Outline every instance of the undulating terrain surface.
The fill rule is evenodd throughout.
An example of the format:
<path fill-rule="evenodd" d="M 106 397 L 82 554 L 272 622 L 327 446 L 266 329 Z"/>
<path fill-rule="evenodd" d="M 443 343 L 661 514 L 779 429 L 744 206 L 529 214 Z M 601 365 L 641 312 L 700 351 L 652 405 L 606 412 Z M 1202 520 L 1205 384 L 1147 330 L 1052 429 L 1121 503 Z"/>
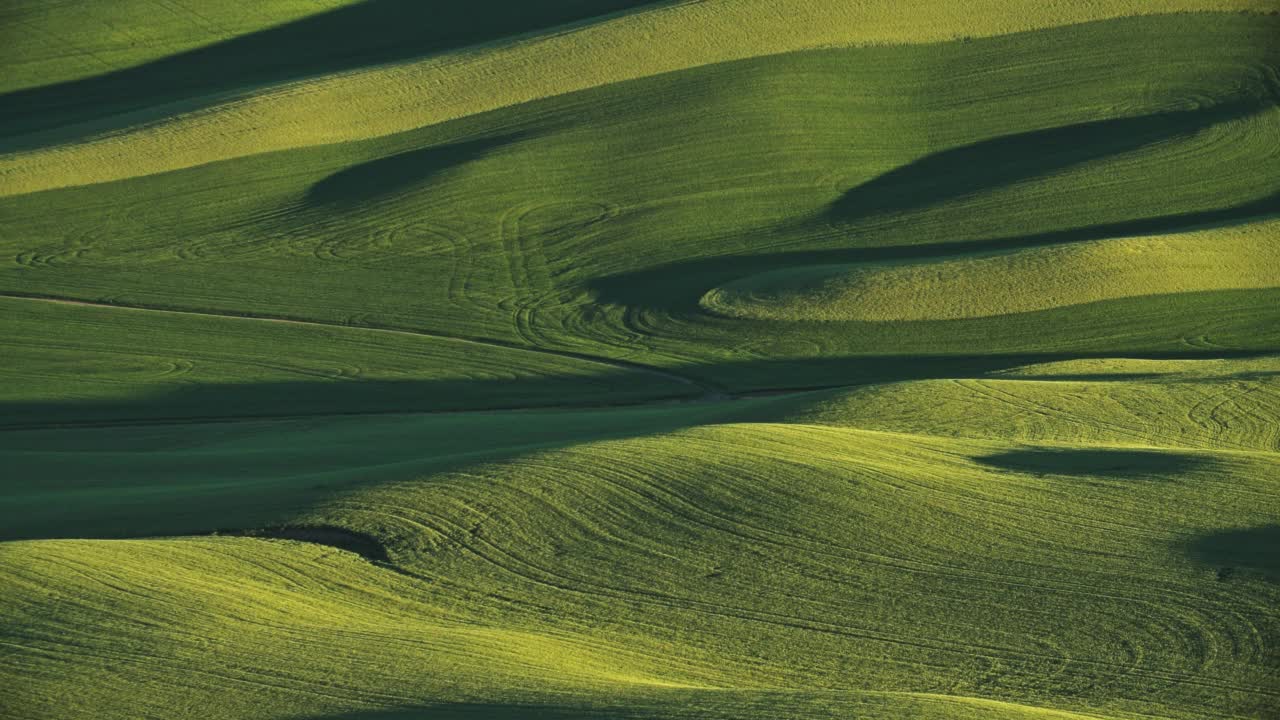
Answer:
<path fill-rule="evenodd" d="M 672 2 L 633 0 L 0 0 L 0 718 L 394 720 L 475 718 L 1280 719 L 1280 0 L 712 0 Z"/>

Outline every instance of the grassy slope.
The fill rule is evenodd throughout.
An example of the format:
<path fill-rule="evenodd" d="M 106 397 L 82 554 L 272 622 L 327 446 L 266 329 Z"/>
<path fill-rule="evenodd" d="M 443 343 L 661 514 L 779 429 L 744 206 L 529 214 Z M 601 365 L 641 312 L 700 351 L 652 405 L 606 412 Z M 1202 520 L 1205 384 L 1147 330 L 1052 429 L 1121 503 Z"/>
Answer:
<path fill-rule="evenodd" d="M 107 6 L 91 3 L 16 3 L 16 7 L 1 8 L 15 41 L 0 54 L 0 63 L 14 70 L 0 85 L 5 109 L 0 111 L 0 127 L 6 135 L 20 135 L 107 118 L 174 102 L 214 103 L 249 89 L 411 58 L 421 58 L 482 43 L 496 41 L 647 4 L 651 0 L 554 0 L 517 4 L 501 0 L 484 0 L 466 5 L 413 2 L 409 0 L 332 0 L 306 4 L 285 0 L 251 3 L 236 0 L 218 3 L 202 10 L 172 2 L 132 0 Z"/>
<path fill-rule="evenodd" d="M 318 3 L 299 0 L 271 0 L 267 2 L 224 1 L 199 8 L 155 0 L 123 0 L 109 4 L 81 2 L 43 2 L 39 0 L 8 0 L 0 5 L 5 41 L 0 49 L 0 63 L 6 70 L 0 89 L 5 93 L 32 87 L 77 80 L 161 59 L 211 43 L 253 33 L 316 13 L 353 4 L 354 0 L 326 0 Z"/>
<path fill-rule="evenodd" d="M 41 500 L 62 510 L 42 517 L 35 502 L 12 498 L 36 513 L 22 536 L 72 523 L 88 536 L 119 528 L 197 531 L 212 518 L 344 527 L 379 538 L 399 574 L 314 545 L 231 538 L 161 541 L 56 541 L 5 544 L 4 563 L 16 601 L 7 609 L 23 645 L 8 661 L 27 670 L 23 701 L 67 715 L 83 702 L 126 716 L 192 701 L 205 717 L 238 716 L 250 697 L 307 717 L 352 707 L 435 701 L 586 704 L 635 693 L 634 713 L 653 703 L 656 717 L 688 704 L 681 692 L 645 696 L 656 685 L 726 688 L 728 699 L 700 701 L 732 716 L 736 694 L 771 693 L 803 706 L 815 692 L 839 709 L 868 690 L 980 697 L 1121 716 L 1130 710 L 1174 717 L 1256 716 L 1273 701 L 1275 568 L 1275 455 L 1106 446 L 1080 431 L 1070 445 L 1020 445 L 767 421 L 793 415 L 794 397 L 613 412 L 614 428 L 574 414 L 516 417 L 479 415 L 466 426 L 415 418 L 224 428 L 163 428 L 123 437 L 119 430 L 30 431 L 9 437 L 50 471 Z M 251 497 L 281 507 L 270 521 L 242 491 L 211 505 L 198 487 L 185 497 L 217 512 L 177 513 L 163 496 L 120 513 L 125 491 L 160 485 L 159 470 L 192 479 L 238 465 L 281 487 L 285 465 L 317 474 L 294 485 L 289 503 L 257 489 Z M 126 648 L 134 655 L 109 686 L 90 685 L 70 701 L 57 699 L 68 661 L 84 673 Z M 168 673 L 213 651 L 219 674 L 167 686 Z M 350 463 L 360 447 L 400 469 L 367 468 L 344 486 L 338 457 Z M 431 450 L 454 434 L 489 447 L 442 459 Z M 915 716 L 892 701 L 877 716 Z M 36 588 L 56 588 L 57 613 Z M 63 624 L 98 627 L 91 639 Z M 83 649 L 77 657 L 64 655 L 69 640 Z M 329 489 L 312 487 L 323 467 Z M 475 628 L 461 637 L 440 628 Z"/>
<path fill-rule="evenodd" d="M 993 34 L 1132 12 L 1128 3 L 1025 4 L 957 14 L 869 3 L 777 33 L 774 4 L 691 4 L 614 18 L 548 37 L 272 89 L 186 117 L 112 139 L 9 157 L 4 183 L 11 193 L 229 159 L 172 173 L 0 199 L 1 292 L 139 306 L 136 310 L 5 298 L 5 424 L 0 449 L 16 480 L 2 483 L 0 658 L 4 717 L 915 717 L 1265 717 L 1277 698 L 1277 371 L 1280 342 L 1274 245 L 1277 19 L 1251 15 L 1149 17 L 928 46 L 817 50 L 661 72 L 811 45 Z M 698 303 L 710 290 L 754 282 L 764 270 L 862 272 L 906 261 L 920 273 L 948 273 L 927 296 L 885 297 L 936 312 L 936 292 L 966 292 L 988 308 L 950 320 L 801 322 L 708 315 Z M 354 416 L 343 413 L 587 403 L 701 394 L 701 402 L 609 409 Z M 325 545 L 244 537 L 107 539 L 256 528 L 359 548 L 376 562 Z M 856 387 L 727 401 L 707 391 L 851 384 Z M 1135 248 L 1144 267 L 1219 269 L 1156 277 L 1115 268 L 1116 257 Z M 557 97 L 385 137 L 366 138 L 547 94 Z M 970 290 L 992 262 L 1004 262 L 1006 293 Z M 59 142 L 82 131 L 64 127 L 14 146 Z M 800 15 L 832 11 L 818 2 L 787 7 Z M 1057 294 L 1028 302 L 1025 289 L 1041 284 Z"/>
<path fill-rule="evenodd" d="M 1174 313 L 1155 322 L 1128 323 L 1127 316 L 1167 312 L 1175 303 L 1137 298 L 1078 314 L 1084 322 L 1052 323 L 1029 335 L 1012 315 L 992 322 L 929 324 L 848 323 L 821 329 L 720 319 L 701 312 L 697 301 L 708 290 L 767 268 L 899 258 L 927 259 L 992 248 L 1014 249 L 1249 221 L 1276 212 L 1275 82 L 1269 73 L 1278 19 L 1219 15 L 1132 20 L 940 46 L 811 52 L 735 63 L 605 88 L 376 141 L 270 155 L 118 183 L 4 199 L 4 247 L 17 261 L 0 275 L 4 290 L 223 312 L 260 312 L 332 322 L 356 321 L 613 355 L 721 363 L 761 357 L 831 358 L 857 352 L 955 352 L 971 347 L 976 333 L 988 349 L 1020 352 L 1181 350 L 1210 323 L 1224 323 L 1219 344 L 1266 348 L 1275 334 L 1273 290 L 1198 296 L 1218 312 Z M 993 175 L 960 175 L 970 193 L 935 184 L 917 193 L 918 172 L 889 173 L 895 166 L 925 166 L 935 178 L 982 165 L 984 154 L 1012 160 Z M 1029 148 L 1046 132 L 1062 150 L 1040 160 Z M 1090 339 L 1100 315 L 1128 328 Z M 1073 77 L 1071 104 L 1059 101 L 1058 73 Z M 881 207 L 889 197 L 918 196 L 923 207 Z M 1242 300 L 1255 308 L 1243 319 L 1227 310 Z M 1197 60 L 1171 66 L 1172 51 Z M 989 84 L 1009 90 L 987 100 Z"/>
<path fill-rule="evenodd" d="M 936 261 L 807 266 L 768 272 L 738 280 L 709 292 L 702 301 L 707 310 L 735 317 L 782 320 L 855 320 L 888 321 L 990 317 L 1121 298 L 1234 289 L 1271 288 L 1276 282 L 1275 268 L 1280 266 L 1280 249 L 1275 245 L 1280 223 L 1270 221 L 1240 227 L 1190 232 L 1167 237 L 1126 237 L 993 254 L 947 257 Z"/>
<path fill-rule="evenodd" d="M 1070 444 L 1273 452 L 1280 450 L 1280 399 L 1276 394 L 1277 363 L 1273 357 L 1250 360 L 1097 360 L 1054 362 L 1002 371 L 983 378 L 932 379 L 826 391 L 795 396 L 799 409 L 783 412 L 788 422 L 816 423 L 970 438 Z"/>
<path fill-rule="evenodd" d="M 312 546 L 237 539 L 149 541 L 15 543 L 4 546 L 2 562 L 12 571 L 14 615 L 22 618 L 50 602 L 38 596 L 41 584 L 54 580 L 73 602 L 60 620 L 92 627 L 118 627 L 122 602 L 133 632 L 94 636 L 82 632 L 75 652 L 83 668 L 112 673 L 115 693 L 102 693 L 97 686 L 64 698 L 30 692 L 21 698 L 36 715 L 92 713 L 129 696 L 129 710 L 141 715 L 172 713 L 175 708 L 198 708 L 201 717 L 260 716 L 265 702 L 287 717 L 339 718 L 508 717 L 590 718 L 604 715 L 635 718 L 768 717 L 880 717 L 1062 719 L 1086 716 L 1007 703 L 928 693 L 838 691 L 726 690 L 701 684 L 726 677 L 728 673 L 685 664 L 666 653 L 672 648 L 606 643 L 571 630 L 537 631 L 516 626 L 477 626 L 466 611 L 435 605 L 427 583 L 374 569 L 351 556 Z M 59 661 L 67 652 L 57 639 L 67 628 L 46 623 L 25 640 L 46 650 L 39 662 L 26 663 L 30 688 L 60 674 Z M 183 672 L 212 653 L 229 660 L 210 672 Z M 393 711 L 371 709 L 419 699 L 425 693 L 438 701 Z M 469 700 L 468 695 L 490 693 L 497 682 L 511 699 Z M 96 589 L 103 582 L 136 589 L 132 598 Z M 113 568 L 95 580 L 77 569 L 84 565 Z M 484 673 L 467 673 L 478 657 L 484 658 Z M 172 671 L 186 675 L 180 687 L 168 681 Z M 339 591 L 323 578 L 344 577 Z M 193 645 L 192 634 L 210 639 Z M 528 700 L 535 688 L 542 699 Z"/>
<path fill-rule="evenodd" d="M 7 412 L 4 426 L 108 422 L 115 420 L 184 420 L 326 413 L 358 413 L 620 403 L 644 399 L 698 395 L 698 387 L 652 371 L 568 356 L 448 337 L 247 317 L 225 317 L 56 303 L 33 299 L 0 299 L 9 333 L 0 343 L 11 363 L 0 371 L 5 379 L 0 399 Z"/>
<path fill-rule="evenodd" d="M 245 93 L 237 98 L 208 97 L 162 105 L 155 109 L 13 139 L 10 148 L 17 152 L 0 160 L 0 193 L 17 193 L 135 176 L 255 153 L 386 135 L 535 99 L 708 64 L 823 46 L 923 42 L 993 35 L 1129 15 L 1193 11 L 1274 11 L 1272 0 L 1110 0 L 1084 3 L 989 0 L 960 6 L 935 0 L 912 4 L 835 0 L 739 0 L 731 2 L 680 2 L 563 32 L 550 32 L 476 53 L 466 49 L 417 62 L 403 62 Z M 287 39 L 307 46 L 335 44 L 328 34 L 308 40 L 305 36 Z M 462 12 L 461 27 L 467 30 L 477 14 Z M 556 12 L 572 0 L 540 5 Z M 611 0 L 604 10 L 636 4 Z M 392 0 L 370 0 L 362 5 L 393 4 Z M 394 21 L 386 32 L 402 35 Z M 493 15 L 507 14 L 493 1 Z"/>

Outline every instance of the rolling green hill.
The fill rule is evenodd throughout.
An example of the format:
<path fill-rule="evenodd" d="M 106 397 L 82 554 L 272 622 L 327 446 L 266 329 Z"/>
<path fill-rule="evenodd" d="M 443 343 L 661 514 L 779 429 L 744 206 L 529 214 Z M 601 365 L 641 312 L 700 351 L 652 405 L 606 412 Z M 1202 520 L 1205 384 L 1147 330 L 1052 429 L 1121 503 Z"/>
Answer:
<path fill-rule="evenodd" d="M 1271 0 L 917 3 L 758 0 L 426 3 L 375 0 L 0 4 L 0 468 L 0 718 L 460 718 L 1276 718 L 1280 700 L 1280 12 Z"/>

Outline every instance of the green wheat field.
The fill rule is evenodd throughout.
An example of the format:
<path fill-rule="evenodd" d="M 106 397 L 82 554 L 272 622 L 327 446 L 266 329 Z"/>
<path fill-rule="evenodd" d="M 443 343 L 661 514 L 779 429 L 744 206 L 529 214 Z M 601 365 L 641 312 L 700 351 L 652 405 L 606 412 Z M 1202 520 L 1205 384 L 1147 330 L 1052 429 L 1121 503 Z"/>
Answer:
<path fill-rule="evenodd" d="M 1171 720 L 1280 718 L 1280 0 L 0 0 L 0 716 L 6 720 L 821 719 Z"/>

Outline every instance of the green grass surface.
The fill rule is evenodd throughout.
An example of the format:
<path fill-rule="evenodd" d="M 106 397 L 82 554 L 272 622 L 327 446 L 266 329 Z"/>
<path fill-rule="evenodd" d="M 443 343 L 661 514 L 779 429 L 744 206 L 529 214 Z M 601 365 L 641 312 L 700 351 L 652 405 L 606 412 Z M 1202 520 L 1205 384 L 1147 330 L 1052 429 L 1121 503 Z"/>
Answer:
<path fill-rule="evenodd" d="M 547 28 L 519 41 L 497 42 L 477 53 L 470 48 L 415 58 L 415 42 L 428 41 L 425 50 L 447 46 L 434 30 L 408 35 L 388 16 L 422 17 L 417 3 L 393 0 L 353 2 L 336 18 L 344 23 L 355 12 L 353 30 L 374 30 L 342 40 L 331 18 L 310 16 L 283 30 L 285 48 L 304 44 L 303 56 L 317 57 L 309 42 L 390 62 L 306 80 L 276 42 L 249 43 L 273 59 L 276 81 L 211 95 L 189 97 L 109 118 L 90 110 L 81 121 L 41 130 L 29 113 L 13 118 L 18 134 L 5 144 L 17 152 L 0 163 L 0 192 L 32 191 L 136 176 L 264 152 L 378 137 L 565 93 L 702 66 L 822 47 L 922 43 L 990 36 L 1089 21 L 1180 12 L 1275 12 L 1273 0 L 1095 0 L 1088 2 L 982 0 L 961 5 L 936 0 L 910 5 L 872 0 L 748 0 L 656 3 L 651 12 L 634 13 L 575 27 Z M 542 12 L 511 3 L 488 2 L 479 7 L 543 22 L 554 16 L 581 15 L 588 4 L 577 0 L 544 0 Z M 245 65 L 215 52 L 214 57 L 197 54 L 195 63 L 161 64 L 159 80 L 174 83 L 173 74 L 219 80 L 203 63 Z M 504 28 L 502 19 L 476 19 L 474 12 L 445 10 L 465 36 Z M 39 108 L 68 102 L 80 93 L 70 92 L 40 100 Z M 639 4 L 634 0 L 610 0 L 589 5 L 609 10 Z M 249 79 L 260 80 L 261 66 L 250 64 Z M 112 35 L 87 22 L 95 38 Z M 120 98 L 107 92 L 102 103 L 113 106 Z M 331 67 L 334 57 L 321 55 L 321 67 Z M 434 3 L 427 14 L 441 12 Z"/>
<path fill-rule="evenodd" d="M 1274 269 L 1280 265 L 1280 249 L 1275 242 L 1280 226 L 1273 221 L 1235 228 L 1182 233 L 1171 237 L 1149 236 L 1089 241 L 994 254 L 965 255 L 937 260 L 806 266 L 770 271 L 738 280 L 708 293 L 702 300 L 707 309 L 734 317 L 785 320 L 847 320 L 902 321 L 1000 316 L 1119 298 L 1227 289 L 1267 288 L 1275 283 Z"/>
<path fill-rule="evenodd" d="M 624 403 L 663 397 L 697 396 L 698 386 L 680 377 L 637 366 L 464 338 L 276 319 L 115 308 L 24 298 L 0 298 L 10 334 L 0 343 L 13 363 L 0 371 L 5 378 L 0 401 L 10 411 L 3 425 L 16 427 L 154 419 L 187 420 L 327 413 L 331 414 Z"/>
<path fill-rule="evenodd" d="M 0 718 L 553 718 L 1275 718 L 1280 701 L 1280 10 L 1265 0 L 921 3 L 743 0 L 659 3 L 214 2 L 0 3 L 0 520 Z"/>

